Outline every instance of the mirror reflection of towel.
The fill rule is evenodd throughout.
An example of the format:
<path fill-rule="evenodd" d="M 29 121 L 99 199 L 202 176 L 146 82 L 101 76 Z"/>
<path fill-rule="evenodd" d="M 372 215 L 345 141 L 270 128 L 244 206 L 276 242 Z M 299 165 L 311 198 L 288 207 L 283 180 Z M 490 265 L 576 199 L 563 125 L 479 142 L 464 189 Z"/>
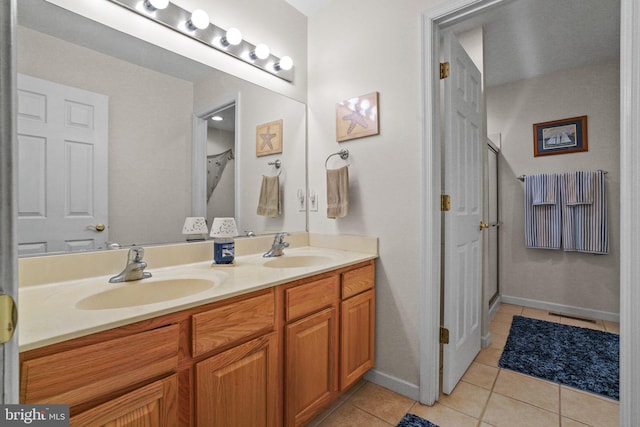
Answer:
<path fill-rule="evenodd" d="M 343 168 L 327 170 L 327 218 L 334 218 L 343 217 L 348 214 L 349 202 L 349 185 L 348 166 L 341 167 Z"/>
<path fill-rule="evenodd" d="M 257 210 L 258 215 L 270 217 L 278 217 L 281 213 L 280 186 L 278 176 L 263 176 L 258 205 Z"/>

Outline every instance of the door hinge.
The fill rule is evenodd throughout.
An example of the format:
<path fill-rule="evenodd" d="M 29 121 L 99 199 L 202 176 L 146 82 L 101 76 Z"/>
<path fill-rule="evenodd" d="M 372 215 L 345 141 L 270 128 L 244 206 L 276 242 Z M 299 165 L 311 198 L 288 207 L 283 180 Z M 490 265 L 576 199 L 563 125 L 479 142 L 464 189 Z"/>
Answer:
<path fill-rule="evenodd" d="M 446 328 L 441 326 L 440 328 L 440 332 L 439 341 L 441 344 L 449 344 L 449 330 Z"/>
<path fill-rule="evenodd" d="M 14 299 L 10 295 L 4 294 L 0 294 L 0 344 L 3 344 L 11 340 L 16 328 L 18 314 Z"/>
<path fill-rule="evenodd" d="M 449 68 L 450 70 L 449 62 L 443 62 L 445 63 L 440 63 L 440 79 L 444 79 L 449 77 Z"/>
<path fill-rule="evenodd" d="M 445 194 L 441 195 L 441 211 L 449 211 L 451 207 L 451 199 L 449 195 Z"/>

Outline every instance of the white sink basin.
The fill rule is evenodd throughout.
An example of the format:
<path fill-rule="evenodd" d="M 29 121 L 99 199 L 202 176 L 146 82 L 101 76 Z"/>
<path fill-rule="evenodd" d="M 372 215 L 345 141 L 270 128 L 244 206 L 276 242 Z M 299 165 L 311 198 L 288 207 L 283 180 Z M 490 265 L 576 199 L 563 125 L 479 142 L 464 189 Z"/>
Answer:
<path fill-rule="evenodd" d="M 290 256 L 284 255 L 282 256 L 263 263 L 265 267 L 276 268 L 295 268 L 315 266 L 329 263 L 333 261 L 331 257 L 312 255 L 294 255 Z"/>
<path fill-rule="evenodd" d="M 146 282 L 144 280 L 140 281 L 125 282 L 118 287 L 106 290 L 97 294 L 92 295 L 83 299 L 76 304 L 76 308 L 86 310 L 98 310 L 120 308 L 151 304 L 168 301 L 196 294 L 202 292 L 211 288 L 215 285 L 214 281 L 203 279 L 183 278 L 185 279 L 177 279 L 157 280 Z M 105 286 L 114 286 L 114 285 L 106 283 Z"/>

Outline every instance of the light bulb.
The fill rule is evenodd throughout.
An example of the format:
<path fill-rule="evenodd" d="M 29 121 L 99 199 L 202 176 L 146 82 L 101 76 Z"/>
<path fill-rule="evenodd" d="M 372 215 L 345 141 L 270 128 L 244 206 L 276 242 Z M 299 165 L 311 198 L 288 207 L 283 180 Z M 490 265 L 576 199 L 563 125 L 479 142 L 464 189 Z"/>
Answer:
<path fill-rule="evenodd" d="M 269 47 L 265 44 L 258 44 L 255 48 L 250 54 L 253 60 L 254 59 L 258 58 L 259 59 L 265 59 L 269 57 L 270 52 Z"/>
<path fill-rule="evenodd" d="M 293 67 L 293 63 L 292 59 L 288 56 L 283 56 L 278 63 L 276 63 L 274 67 L 278 70 L 289 70 Z"/>
<path fill-rule="evenodd" d="M 242 35 L 240 31 L 236 28 L 231 28 L 226 32 L 226 36 L 222 38 L 222 43 L 226 46 L 230 44 L 231 45 L 235 45 L 233 46 L 240 44 L 242 41 Z"/>
<path fill-rule="evenodd" d="M 153 12 L 159 9 L 164 9 L 168 6 L 169 2 L 169 0 L 145 0 L 144 2 L 144 6 L 151 12 Z"/>
<path fill-rule="evenodd" d="M 191 18 L 187 22 L 187 27 L 193 30 L 198 29 L 204 29 L 208 27 L 210 22 L 209 23 L 209 18 L 208 14 L 204 11 L 200 9 L 197 9 L 192 12 Z"/>

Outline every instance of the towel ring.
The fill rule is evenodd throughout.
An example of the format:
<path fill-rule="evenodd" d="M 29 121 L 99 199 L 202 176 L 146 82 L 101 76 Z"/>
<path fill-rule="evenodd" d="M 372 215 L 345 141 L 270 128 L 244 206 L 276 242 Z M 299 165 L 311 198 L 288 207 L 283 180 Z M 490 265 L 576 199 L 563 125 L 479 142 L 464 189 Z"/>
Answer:
<path fill-rule="evenodd" d="M 327 164 L 330 158 L 337 155 L 343 160 L 346 160 L 349 156 L 349 152 L 347 149 L 343 149 L 338 152 L 332 154 L 328 156 L 325 162 L 325 168 L 327 171 Z"/>
<path fill-rule="evenodd" d="M 273 166 L 278 170 L 278 172 L 276 176 L 280 176 L 281 172 L 282 172 L 281 168 L 282 164 L 280 160 L 281 159 L 278 159 L 272 162 L 268 162 L 268 165 Z"/>

